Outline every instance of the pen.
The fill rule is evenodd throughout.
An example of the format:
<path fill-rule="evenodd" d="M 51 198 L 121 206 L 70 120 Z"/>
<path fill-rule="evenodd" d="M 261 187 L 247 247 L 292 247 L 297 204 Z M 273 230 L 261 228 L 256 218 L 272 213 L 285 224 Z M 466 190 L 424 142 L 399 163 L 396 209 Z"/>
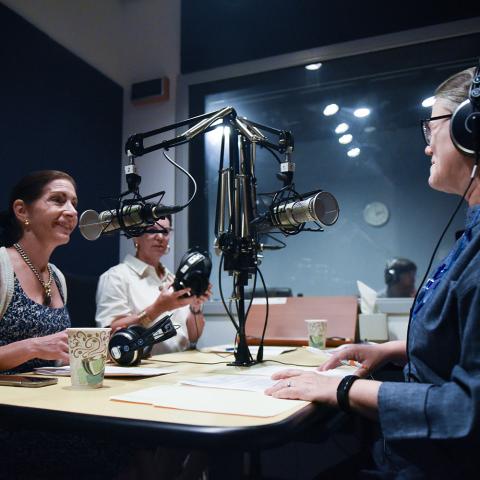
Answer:
<path fill-rule="evenodd" d="M 363 364 L 360 363 L 360 362 L 350 359 L 348 360 L 340 360 L 340 362 L 342 365 L 349 366 L 353 366 L 359 368 L 368 369 L 368 367 Z"/>

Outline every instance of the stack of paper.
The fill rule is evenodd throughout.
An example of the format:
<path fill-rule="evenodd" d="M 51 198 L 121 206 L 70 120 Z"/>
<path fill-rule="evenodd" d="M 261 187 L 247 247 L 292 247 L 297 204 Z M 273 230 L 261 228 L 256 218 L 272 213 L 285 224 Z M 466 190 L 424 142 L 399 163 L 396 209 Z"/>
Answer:
<path fill-rule="evenodd" d="M 106 365 L 105 370 L 105 377 L 135 377 L 139 376 L 141 377 L 162 375 L 176 372 L 176 370 L 169 367 L 165 368 L 147 367 L 123 367 Z M 70 366 L 64 366 L 62 367 L 45 367 L 35 368 L 35 373 L 42 375 L 70 376 Z"/>
<path fill-rule="evenodd" d="M 265 395 L 251 392 L 219 389 L 206 389 L 181 385 L 177 386 L 171 385 L 162 385 L 125 394 L 110 397 L 110 400 L 126 402 L 149 404 L 159 407 L 174 409 L 226 414 L 260 417 L 269 417 L 281 414 L 293 408 L 306 405 L 310 402 L 295 400 L 282 400 Z"/>

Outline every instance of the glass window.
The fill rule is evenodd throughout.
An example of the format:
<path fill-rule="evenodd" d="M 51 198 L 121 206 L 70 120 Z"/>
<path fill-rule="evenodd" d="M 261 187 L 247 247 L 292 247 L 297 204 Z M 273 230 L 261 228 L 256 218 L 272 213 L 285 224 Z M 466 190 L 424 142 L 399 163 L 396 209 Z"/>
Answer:
<path fill-rule="evenodd" d="M 293 160 L 296 164 L 295 185 L 299 193 L 320 189 L 331 192 L 340 204 L 340 216 L 338 222 L 321 233 L 304 232 L 288 238 L 276 236 L 288 245 L 283 250 L 266 252 L 260 268 L 269 287 L 290 287 L 295 295 L 351 295 L 357 293 L 356 280 L 361 280 L 376 290 L 384 288 L 384 270 L 387 260 L 393 257 L 406 257 L 418 265 L 418 283 L 428 263 L 432 249 L 459 199 L 430 189 L 427 182 L 431 162 L 424 152 L 425 145 L 418 126 L 420 119 L 430 117 L 430 108 L 422 106 L 422 101 L 433 95 L 435 87 L 449 75 L 475 64 L 480 34 L 325 61 L 319 70 L 311 71 L 301 66 L 191 87 L 191 116 L 232 105 L 239 115 L 273 128 L 292 131 L 295 141 Z M 208 244 L 214 261 L 214 272 L 218 271 L 219 258 L 213 252 L 218 171 L 222 128 L 207 134 L 193 150 L 198 158 L 190 162 L 192 172 L 204 181 L 205 187 L 190 209 L 190 244 Z M 279 166 L 272 155 L 263 149 L 258 149 L 256 169 L 259 193 L 279 190 L 283 184 L 275 177 Z M 455 232 L 463 227 L 465 211 L 460 210 L 437 256 L 444 256 L 455 240 Z M 218 298 L 217 284 L 214 296 Z M 267 238 L 266 243 L 275 242 Z"/>

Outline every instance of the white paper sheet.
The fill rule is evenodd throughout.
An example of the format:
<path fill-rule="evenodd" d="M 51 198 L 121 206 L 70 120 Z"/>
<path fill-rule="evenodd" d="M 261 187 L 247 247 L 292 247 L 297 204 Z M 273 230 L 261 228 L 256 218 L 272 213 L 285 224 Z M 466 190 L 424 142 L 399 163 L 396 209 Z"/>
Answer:
<path fill-rule="evenodd" d="M 181 384 L 201 387 L 216 388 L 234 390 L 241 390 L 259 392 L 263 392 L 268 388 L 276 383 L 276 381 L 271 380 L 269 376 L 232 374 L 234 375 L 213 375 L 202 377 L 196 377 L 191 379 L 181 380 Z"/>
<path fill-rule="evenodd" d="M 289 400 L 277 399 L 257 392 L 233 390 L 193 387 L 184 385 L 163 385 L 155 387 L 144 389 L 129 393 L 110 397 L 111 400 L 135 403 L 151 404 L 158 407 L 184 410 L 258 417 L 269 417 L 281 414 L 295 407 L 307 405 L 309 402 L 297 400 Z"/>
<path fill-rule="evenodd" d="M 375 307 L 377 296 L 377 292 L 373 289 L 364 283 L 357 280 L 357 287 L 359 291 L 360 295 L 360 305 L 361 313 L 366 314 L 370 314 L 375 312 Z"/>
<path fill-rule="evenodd" d="M 118 376 L 127 377 L 141 377 L 162 375 L 176 372 L 175 368 L 168 367 L 164 368 L 150 367 L 123 367 L 107 365 L 105 369 L 105 377 L 113 377 Z M 47 367 L 35 368 L 35 373 L 42 375 L 70 376 L 70 366 L 64 366 L 62 367 Z"/>
<path fill-rule="evenodd" d="M 274 356 L 279 355 L 283 353 L 295 350 L 298 347 L 280 346 L 264 346 L 264 356 Z M 233 353 L 235 348 L 233 344 L 224 344 L 208 347 L 202 348 L 201 351 L 211 353 Z M 256 356 L 258 352 L 258 346 L 249 346 L 250 353 L 254 356 Z"/>

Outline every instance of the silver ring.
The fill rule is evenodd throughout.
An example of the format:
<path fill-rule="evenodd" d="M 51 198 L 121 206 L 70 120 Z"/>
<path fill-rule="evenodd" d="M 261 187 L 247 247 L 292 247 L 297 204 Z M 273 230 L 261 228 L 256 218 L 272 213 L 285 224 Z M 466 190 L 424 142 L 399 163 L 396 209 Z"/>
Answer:
<path fill-rule="evenodd" d="M 292 385 L 290 381 L 287 383 L 287 387 L 290 388 Z"/>

